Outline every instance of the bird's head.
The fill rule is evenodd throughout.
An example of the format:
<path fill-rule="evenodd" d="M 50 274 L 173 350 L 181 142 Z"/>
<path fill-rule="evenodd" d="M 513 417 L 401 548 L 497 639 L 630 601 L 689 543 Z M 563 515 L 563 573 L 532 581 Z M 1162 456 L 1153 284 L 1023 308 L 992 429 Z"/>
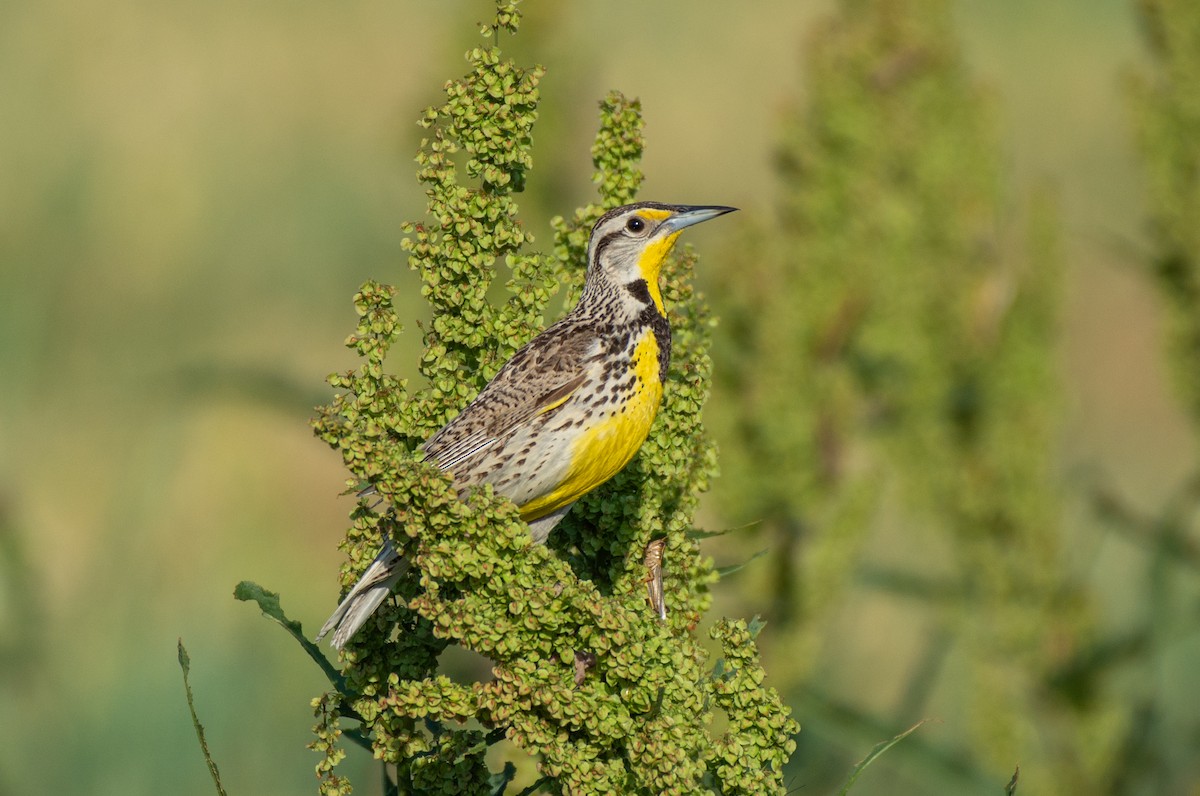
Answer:
<path fill-rule="evenodd" d="M 611 209 L 596 222 L 591 233 L 588 256 L 589 267 L 588 282 L 597 279 L 626 292 L 635 300 L 646 306 L 653 305 L 660 314 L 665 314 L 658 279 L 662 264 L 683 229 L 735 210 L 731 207 L 672 205 L 650 202 L 642 202 Z"/>

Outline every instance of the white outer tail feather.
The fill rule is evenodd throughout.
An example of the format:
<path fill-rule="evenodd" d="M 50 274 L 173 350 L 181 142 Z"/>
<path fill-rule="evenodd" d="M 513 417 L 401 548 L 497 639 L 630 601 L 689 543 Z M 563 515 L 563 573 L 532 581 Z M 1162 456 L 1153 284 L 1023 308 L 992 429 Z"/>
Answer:
<path fill-rule="evenodd" d="M 406 569 L 406 563 L 388 540 L 378 555 L 320 630 L 315 640 L 319 642 L 332 630 L 331 646 L 339 650 L 352 638 L 383 601 L 391 594 L 392 588 Z"/>
<path fill-rule="evenodd" d="M 391 593 L 393 587 L 407 568 L 407 564 L 397 552 L 390 541 L 386 541 L 381 551 L 322 627 L 315 640 L 319 642 L 332 631 L 331 646 L 340 651 L 365 623 L 378 607 Z M 552 530 L 568 512 L 573 504 L 569 504 L 528 523 L 533 541 L 537 544 L 544 543 Z"/>

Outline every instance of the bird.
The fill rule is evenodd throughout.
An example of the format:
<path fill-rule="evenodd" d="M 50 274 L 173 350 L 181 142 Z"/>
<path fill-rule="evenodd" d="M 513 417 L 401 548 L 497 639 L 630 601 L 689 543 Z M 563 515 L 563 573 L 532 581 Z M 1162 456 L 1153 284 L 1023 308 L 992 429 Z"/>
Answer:
<path fill-rule="evenodd" d="M 465 409 L 419 447 L 426 460 L 450 474 L 461 499 L 472 486 L 491 484 L 495 492 L 513 500 L 535 543 L 542 544 L 579 498 L 606 482 L 630 461 L 646 439 L 661 402 L 671 351 L 671 331 L 658 280 L 663 263 L 683 229 L 736 210 L 726 206 L 676 205 L 645 201 L 610 209 L 596 221 L 590 233 L 584 289 L 573 309 L 516 352 Z M 389 540 L 319 632 L 317 642 L 332 631 L 331 645 L 340 651 L 388 595 L 407 566 Z"/>

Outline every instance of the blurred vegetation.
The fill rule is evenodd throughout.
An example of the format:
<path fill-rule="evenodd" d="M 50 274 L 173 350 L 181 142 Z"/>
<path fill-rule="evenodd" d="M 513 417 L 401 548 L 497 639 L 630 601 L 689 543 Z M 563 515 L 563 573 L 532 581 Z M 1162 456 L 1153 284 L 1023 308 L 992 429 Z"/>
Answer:
<path fill-rule="evenodd" d="M 1155 68 L 1133 84 L 1138 133 L 1147 175 L 1152 244 L 1155 248 L 1152 273 L 1170 313 L 1169 337 L 1171 361 L 1178 386 L 1196 428 L 1200 431 L 1200 226 L 1195 222 L 1200 216 L 1200 10 L 1192 3 L 1163 0 L 1141 0 L 1140 17 Z"/>
<path fill-rule="evenodd" d="M 1132 500 L 1109 488 L 1098 490 L 1095 501 L 1098 516 L 1146 551 L 1147 562 L 1142 575 L 1143 599 L 1136 622 L 1102 646 L 1103 658 L 1127 662 L 1137 679 L 1130 691 L 1132 720 L 1113 769 L 1113 792 L 1194 792 L 1200 779 L 1200 719 L 1195 710 L 1185 712 L 1182 735 L 1174 703 L 1178 696 L 1169 673 L 1183 649 L 1191 654 L 1183 665 L 1194 671 L 1200 656 L 1193 642 L 1200 632 L 1200 456 L 1163 504 L 1147 513 L 1139 511 Z M 1200 436 L 1200 231 L 1195 222 L 1200 215 L 1200 7 L 1193 3 L 1164 0 L 1143 0 L 1138 7 L 1143 34 L 1151 56 L 1150 66 L 1131 81 L 1135 124 L 1146 176 L 1151 252 L 1145 265 L 1167 311 L 1166 346 L 1177 392 L 1188 415 L 1194 439 Z"/>
<path fill-rule="evenodd" d="M 804 725 L 786 782 L 809 793 L 833 793 L 870 748 L 921 718 L 933 718 L 886 753 L 855 781 L 854 794 L 999 793 L 1019 762 L 1018 792 L 1193 793 L 1197 779 L 1197 523 L 1196 202 L 1198 21 L 1187 1 L 852 2 L 813 4 L 766 2 L 751 15 L 710 12 L 679 0 L 636 6 L 532 1 L 515 53 L 548 67 L 522 210 L 534 235 L 587 192 L 595 99 L 612 86 L 641 97 L 647 124 L 644 198 L 734 204 L 745 211 L 692 237 L 706 256 L 696 275 L 719 306 L 713 358 L 719 393 L 705 410 L 725 472 L 699 514 L 707 528 L 736 530 L 700 544 L 721 565 L 770 551 L 712 588 L 715 612 L 769 618 L 758 639 L 765 671 Z M 406 122 L 459 62 L 486 2 L 181 6 L 124 0 L 94 7 L 55 1 L 0 6 L 0 363 L 8 377 L 0 398 L 0 697 L 11 720 L 0 731 L 0 793 L 212 793 L 180 687 L 175 644 L 184 635 L 200 717 L 230 793 L 313 792 L 309 695 L 326 686 L 320 671 L 228 592 L 249 575 L 285 592 L 290 613 L 314 627 L 335 604 L 340 465 L 304 428 L 326 372 L 356 365 L 342 349 L 348 298 L 370 276 L 397 283 L 397 315 L 424 318 L 417 279 L 401 267 L 400 225 L 423 200 L 404 163 L 421 134 Z M 337 769 L 371 793 L 378 763 L 353 748 Z M 417 377 L 419 338 L 403 337 L 392 351 L 398 376 Z M 454 663 L 458 676 L 478 676 L 478 659 Z M 1132 113 L 1118 76 L 1132 72 Z"/>
<path fill-rule="evenodd" d="M 845 628 L 836 607 L 851 589 L 877 590 L 890 601 L 914 601 L 928 622 L 887 677 L 899 684 L 899 698 L 867 718 L 896 732 L 927 715 L 953 715 L 965 734 L 940 751 L 946 790 L 990 792 L 1017 762 L 1031 791 L 1096 792 L 1104 739 L 1090 705 L 1074 704 L 1046 684 L 1052 673 L 1088 638 L 1090 625 L 1071 562 L 1061 553 L 1062 510 L 1054 475 L 1058 394 L 1054 371 L 1061 272 L 1053 205 L 1044 199 L 1031 203 L 1021 246 L 1006 224 L 993 119 L 959 52 L 947 2 L 853 1 L 808 39 L 806 102 L 790 114 L 779 161 L 783 190 L 779 215 L 743 241 L 746 258 L 725 272 L 726 362 L 715 407 L 730 407 L 726 437 L 738 438 L 719 486 L 736 522 L 760 518 L 774 555 L 772 580 L 759 591 L 789 628 L 793 688 L 805 702 L 828 699 L 828 684 L 815 672 Z M 887 559 L 875 552 L 881 536 L 923 549 L 917 560 Z M 935 688 L 951 664 L 964 682 L 951 707 L 935 698 Z M 801 738 L 810 766 L 826 756 Z"/>

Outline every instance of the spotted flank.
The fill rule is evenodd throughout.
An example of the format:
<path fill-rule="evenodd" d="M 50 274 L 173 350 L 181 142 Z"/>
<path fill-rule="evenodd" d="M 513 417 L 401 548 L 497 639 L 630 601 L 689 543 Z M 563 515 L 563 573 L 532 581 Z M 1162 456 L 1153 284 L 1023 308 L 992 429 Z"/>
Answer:
<path fill-rule="evenodd" d="M 645 441 L 660 405 L 670 359 L 671 333 L 658 281 L 663 262 L 684 228 L 732 211 L 733 207 L 669 205 L 645 201 L 608 211 L 592 227 L 586 284 L 575 309 L 519 350 L 458 416 L 422 446 L 426 459 L 452 474 L 461 497 L 472 486 L 487 484 L 517 504 L 535 542 L 542 543 L 578 498 L 607 481 L 627 464 Z M 388 544 L 320 632 L 317 640 L 334 630 L 333 646 L 341 649 L 389 592 L 404 564 Z"/>

